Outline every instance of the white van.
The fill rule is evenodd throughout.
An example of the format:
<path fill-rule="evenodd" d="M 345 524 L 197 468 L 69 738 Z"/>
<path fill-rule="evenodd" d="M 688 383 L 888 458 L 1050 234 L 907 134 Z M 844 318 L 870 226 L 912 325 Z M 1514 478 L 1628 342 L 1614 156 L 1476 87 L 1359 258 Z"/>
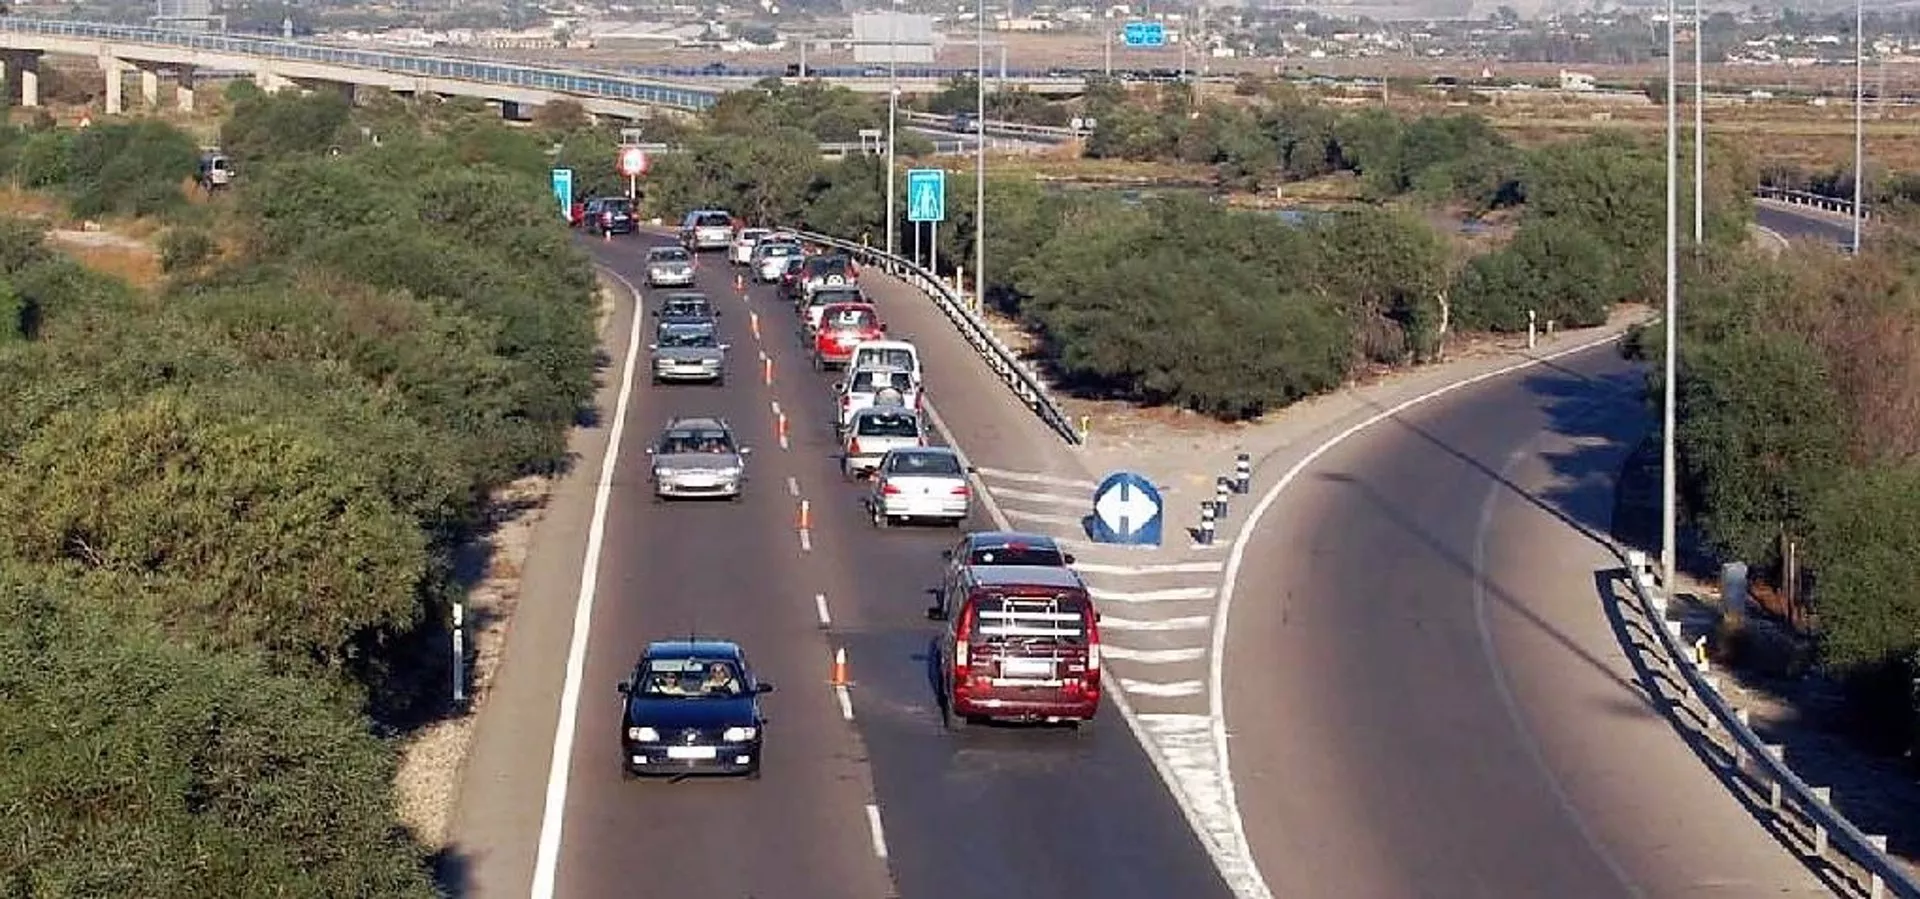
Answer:
<path fill-rule="evenodd" d="M 880 367 L 901 369 L 910 373 L 916 386 L 924 383 L 924 372 L 917 348 L 913 343 L 901 340 L 874 340 L 860 342 L 853 349 L 847 365 L 849 371 L 870 367 Z"/>

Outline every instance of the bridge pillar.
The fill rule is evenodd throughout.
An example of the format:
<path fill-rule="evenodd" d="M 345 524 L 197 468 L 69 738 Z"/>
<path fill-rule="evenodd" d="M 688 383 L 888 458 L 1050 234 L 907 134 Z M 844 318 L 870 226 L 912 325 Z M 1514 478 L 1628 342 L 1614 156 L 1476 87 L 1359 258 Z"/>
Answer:
<path fill-rule="evenodd" d="M 10 52 L 0 55 L 5 70 L 0 72 L 0 76 L 5 78 L 9 97 L 13 97 L 16 84 L 21 107 L 31 108 L 40 106 L 38 71 L 41 52 Z"/>
<path fill-rule="evenodd" d="M 99 61 L 105 77 L 105 115 L 119 115 L 124 113 L 124 76 L 131 66 L 123 60 L 108 56 L 102 56 Z"/>
<path fill-rule="evenodd" d="M 142 100 L 146 108 L 157 108 L 159 104 L 159 71 L 149 68 L 141 68 L 140 73 L 140 80 Z"/>
<path fill-rule="evenodd" d="M 176 96 L 178 108 L 184 112 L 192 112 L 195 107 L 195 70 L 193 66 L 187 65 L 176 66 Z"/>
<path fill-rule="evenodd" d="M 292 85 L 291 80 L 269 69 L 259 69 L 254 74 L 256 85 L 263 91 L 267 93 L 276 93 L 283 89 Z"/>

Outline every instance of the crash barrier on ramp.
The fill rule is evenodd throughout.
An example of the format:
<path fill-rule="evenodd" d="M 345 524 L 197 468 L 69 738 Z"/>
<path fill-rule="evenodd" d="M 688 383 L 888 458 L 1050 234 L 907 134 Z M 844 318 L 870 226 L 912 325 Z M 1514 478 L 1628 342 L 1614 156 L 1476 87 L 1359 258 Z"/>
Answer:
<path fill-rule="evenodd" d="M 910 284 L 931 299 L 993 371 L 1025 405 L 1069 445 L 1082 444 L 1082 435 L 1051 395 L 1032 363 L 1022 360 L 953 289 L 927 269 L 906 259 L 863 244 L 813 232 L 795 231 L 804 241 L 846 251 L 864 265 L 878 268 Z"/>
<path fill-rule="evenodd" d="M 1811 192 L 1770 187 L 1761 187 L 1754 191 L 1753 196 L 1757 199 L 1767 200 L 1850 216 L 1853 210 L 1852 200 L 1832 197 Z M 1861 218 L 1870 221 L 1873 217 L 1871 208 L 1863 208 Z"/>
<path fill-rule="evenodd" d="M 1640 608 L 1671 665 L 1684 681 L 1687 690 L 1712 718 L 1701 731 L 1731 755 L 1730 773 L 1752 790 L 1790 839 L 1801 842 L 1792 848 L 1810 858 L 1843 894 L 1878 899 L 1889 896 L 1920 899 L 1920 884 L 1886 854 L 1886 837 L 1866 834 L 1832 806 L 1829 788 L 1808 786 L 1791 768 L 1783 746 L 1765 743 L 1749 726 L 1746 712 L 1733 709 L 1721 694 L 1702 643 L 1683 646 L 1681 621 L 1668 619 L 1669 593 L 1659 582 L 1647 554 L 1636 550 L 1625 553 L 1628 572 Z"/>

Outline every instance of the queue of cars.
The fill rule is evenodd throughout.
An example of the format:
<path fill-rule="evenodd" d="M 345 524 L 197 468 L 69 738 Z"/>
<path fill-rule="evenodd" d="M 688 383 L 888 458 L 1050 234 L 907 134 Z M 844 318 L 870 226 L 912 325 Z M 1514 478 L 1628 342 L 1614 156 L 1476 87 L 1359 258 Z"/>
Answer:
<path fill-rule="evenodd" d="M 936 444 L 925 414 L 923 358 L 914 342 L 892 337 L 878 307 L 862 289 L 858 261 L 837 251 L 810 252 L 797 235 L 771 229 L 730 227 L 725 240 L 705 230 L 731 215 L 707 209 L 687 216 L 677 245 L 647 250 L 647 285 L 659 290 L 653 302 L 652 374 L 655 385 L 691 381 L 725 384 L 728 345 L 719 341 L 719 310 L 691 285 L 701 249 L 721 250 L 729 263 L 747 268 L 756 282 L 778 284 L 778 296 L 793 305 L 798 333 L 816 369 L 841 369 L 832 383 L 832 428 L 840 443 L 840 468 L 848 480 L 862 483 L 861 503 L 873 527 L 880 530 L 922 521 L 961 527 L 973 514 L 971 471 L 954 448 Z M 938 700 L 945 726 L 955 731 L 986 720 L 1080 724 L 1095 718 L 1101 699 L 1099 614 L 1071 556 L 1045 535 L 992 531 L 967 533 L 946 551 L 935 601 L 924 613 L 942 627 L 935 639 Z M 759 777 L 765 722 L 759 699 L 774 687 L 757 679 L 740 645 L 720 640 L 693 637 L 649 644 L 619 687 L 625 775 L 713 773 Z M 722 416 L 686 416 L 669 420 L 647 451 L 655 501 L 695 499 L 741 500 L 748 480 L 749 449 Z"/>

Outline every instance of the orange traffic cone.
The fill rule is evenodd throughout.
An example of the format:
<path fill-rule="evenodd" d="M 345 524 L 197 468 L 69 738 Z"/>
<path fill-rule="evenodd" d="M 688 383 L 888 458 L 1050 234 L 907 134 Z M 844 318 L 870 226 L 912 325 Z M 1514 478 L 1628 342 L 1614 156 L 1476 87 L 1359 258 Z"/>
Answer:
<path fill-rule="evenodd" d="M 838 648 L 835 652 L 830 671 L 830 686 L 839 687 L 851 686 L 848 676 L 848 666 L 846 653 L 844 648 Z"/>

